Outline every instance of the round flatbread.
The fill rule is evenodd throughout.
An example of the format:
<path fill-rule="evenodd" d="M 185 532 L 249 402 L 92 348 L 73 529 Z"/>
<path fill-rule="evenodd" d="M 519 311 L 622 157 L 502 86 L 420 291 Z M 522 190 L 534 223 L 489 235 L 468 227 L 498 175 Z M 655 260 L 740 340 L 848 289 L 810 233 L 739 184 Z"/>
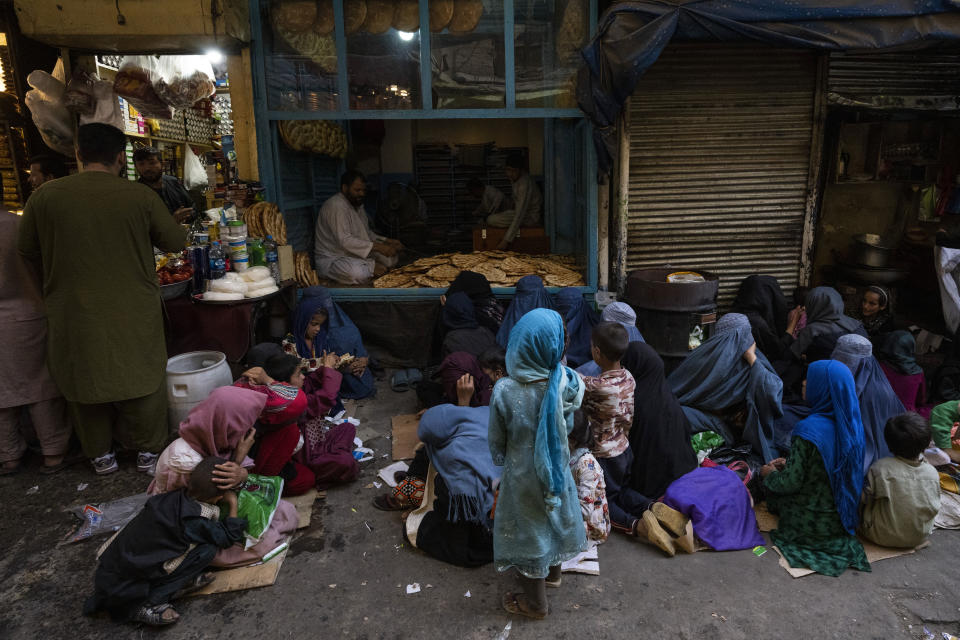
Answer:
<path fill-rule="evenodd" d="M 447 26 L 449 33 L 465 33 L 472 32 L 477 26 L 483 14 L 484 9 L 482 0 L 455 0 L 454 5 L 452 18 Z"/>
<path fill-rule="evenodd" d="M 329 35 L 334 33 L 335 27 L 335 17 L 333 4 L 333 0 L 317 0 L 317 17 L 314 23 L 312 30 L 321 35 Z"/>
<path fill-rule="evenodd" d="M 365 0 L 344 0 L 343 6 L 344 16 L 344 29 L 346 35 L 350 35 L 360 30 L 366 18 L 367 10 L 367 4 Z"/>
<path fill-rule="evenodd" d="M 302 33 L 310 30 L 317 18 L 317 6 L 315 0 L 294 0 L 275 4 L 271 11 L 271 16 L 275 26 L 296 33 Z"/>
<path fill-rule="evenodd" d="M 452 256 L 451 263 L 462 270 L 470 270 L 472 267 L 485 261 L 486 259 L 483 254 L 459 254 Z"/>
<path fill-rule="evenodd" d="M 426 288 L 433 288 L 444 289 L 449 286 L 449 282 L 435 280 L 426 276 L 415 276 L 414 280 L 418 286 Z"/>
<path fill-rule="evenodd" d="M 367 0 L 366 5 L 366 16 L 361 28 L 361 30 L 371 34 L 382 34 L 388 31 L 391 27 L 393 19 L 394 11 L 393 3 L 388 0 Z"/>
<path fill-rule="evenodd" d="M 419 28 L 419 4 L 418 0 L 397 0 L 394 10 L 392 25 L 396 30 L 407 32 L 416 32 Z"/>
<path fill-rule="evenodd" d="M 429 0 L 430 28 L 430 32 L 439 32 L 446 28 L 453 16 L 454 4 L 454 0 Z"/>
<path fill-rule="evenodd" d="M 374 280 L 373 284 L 375 288 L 400 288 L 408 286 L 413 280 L 413 276 L 404 273 L 390 272 Z"/>
<path fill-rule="evenodd" d="M 432 268 L 426 272 L 425 276 L 437 280 L 451 281 L 457 277 L 461 271 L 459 268 L 449 264 L 443 264 Z"/>
<path fill-rule="evenodd" d="M 534 265 L 529 262 L 510 256 L 512 257 L 505 258 L 500 265 L 501 269 L 510 274 L 521 274 L 525 275 L 535 273 L 537 269 Z"/>
<path fill-rule="evenodd" d="M 576 286 L 582 284 L 583 280 L 581 275 L 575 272 L 567 270 L 566 273 L 551 273 L 544 276 L 544 280 L 548 286 L 566 287 L 571 286 Z"/>
<path fill-rule="evenodd" d="M 507 280 L 507 277 L 505 272 L 489 263 L 483 263 L 476 266 L 471 270 L 482 275 L 490 282 L 501 282 Z"/>

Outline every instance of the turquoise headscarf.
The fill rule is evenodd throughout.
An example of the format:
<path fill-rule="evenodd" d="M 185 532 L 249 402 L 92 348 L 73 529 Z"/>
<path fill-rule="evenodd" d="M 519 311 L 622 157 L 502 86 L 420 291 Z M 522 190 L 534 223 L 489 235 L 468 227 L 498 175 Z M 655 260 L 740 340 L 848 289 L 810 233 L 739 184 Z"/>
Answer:
<path fill-rule="evenodd" d="M 510 333 L 506 356 L 507 373 L 513 379 L 524 384 L 546 379 L 548 383 L 541 405 L 534 449 L 534 465 L 543 489 L 545 500 L 549 510 L 559 507 L 565 476 L 570 471 L 563 461 L 562 452 L 567 446 L 567 422 L 564 414 L 580 407 L 584 391 L 580 378 L 575 372 L 560 364 L 564 348 L 563 319 L 554 310 L 534 309 L 523 316 Z"/>

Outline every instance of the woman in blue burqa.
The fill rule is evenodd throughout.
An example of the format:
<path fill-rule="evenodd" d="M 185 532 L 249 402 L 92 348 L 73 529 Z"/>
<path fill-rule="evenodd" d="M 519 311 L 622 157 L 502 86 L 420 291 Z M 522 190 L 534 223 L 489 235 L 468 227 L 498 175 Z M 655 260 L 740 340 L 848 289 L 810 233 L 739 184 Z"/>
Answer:
<path fill-rule="evenodd" d="M 855 391 L 858 399 L 865 440 L 863 470 L 865 476 L 871 464 L 878 459 L 891 455 L 884 438 L 884 428 L 889 418 L 905 413 L 906 409 L 891 386 L 879 363 L 872 353 L 872 344 L 868 338 L 855 334 L 849 334 L 839 337 L 830 359 L 841 362 L 849 368 L 855 380 Z M 789 450 L 789 446 L 796 424 L 810 414 L 809 402 L 799 405 L 784 406 L 784 416 L 776 421 L 775 428 L 777 447 L 785 453 Z"/>
<path fill-rule="evenodd" d="M 513 328 L 526 313 L 537 308 L 554 309 L 553 304 L 541 278 L 535 275 L 522 277 L 517 283 L 514 296 L 504 314 L 503 319 L 496 337 L 499 344 L 505 348 L 507 347 L 510 335 Z"/>
<path fill-rule="evenodd" d="M 285 351 L 292 352 L 291 346 L 295 347 L 296 354 L 305 359 L 320 359 L 325 351 L 339 356 L 352 355 L 355 359 L 337 368 L 343 375 L 340 391 L 341 398 L 356 399 L 365 398 L 374 393 L 374 379 L 369 367 L 369 358 L 358 329 L 347 315 L 333 300 L 329 291 L 320 285 L 303 289 L 303 296 L 292 314 L 292 333 L 284 342 Z"/>
<path fill-rule="evenodd" d="M 749 321 L 743 314 L 730 313 L 725 315 L 717 322 L 714 335 L 691 353 L 668 378 L 668 383 L 682 406 L 693 432 L 712 431 L 722 435 L 729 446 L 737 442 L 748 442 L 765 463 L 778 457 L 773 442 L 773 422 L 781 413 L 782 382 L 765 356 L 756 347 Z"/>
<path fill-rule="evenodd" d="M 564 343 L 563 323 L 560 315 L 551 310 L 538 309 L 528 312 L 513 329 L 507 349 L 506 362 L 508 376 L 496 383 L 490 405 L 488 442 L 493 463 L 504 466 L 494 520 L 494 561 L 498 571 L 517 570 L 522 591 L 506 593 L 501 604 L 510 612 L 538 618 L 547 616 L 546 584 L 561 586 L 560 564 L 584 550 L 586 542 L 577 489 L 570 470 L 567 437 L 573 426 L 573 413 L 581 404 L 584 387 L 578 374 L 560 364 Z"/>
<path fill-rule="evenodd" d="M 582 293 L 578 288 L 566 287 L 557 292 L 555 299 L 555 307 L 558 312 L 563 317 L 569 341 L 566 351 L 567 363 L 572 369 L 592 361 L 591 350 L 591 336 L 593 327 L 600 322 L 599 315 L 585 301 Z"/>

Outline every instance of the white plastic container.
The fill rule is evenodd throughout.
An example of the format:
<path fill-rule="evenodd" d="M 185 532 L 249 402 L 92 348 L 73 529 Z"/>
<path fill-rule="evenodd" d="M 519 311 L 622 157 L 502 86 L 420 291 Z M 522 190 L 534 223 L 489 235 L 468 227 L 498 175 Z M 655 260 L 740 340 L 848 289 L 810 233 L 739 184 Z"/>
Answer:
<path fill-rule="evenodd" d="M 180 423 L 186 418 L 191 409 L 205 400 L 214 389 L 232 384 L 233 378 L 225 354 L 215 351 L 198 351 L 177 355 L 167 360 L 167 389 L 169 405 L 168 417 L 171 433 L 176 434 Z"/>

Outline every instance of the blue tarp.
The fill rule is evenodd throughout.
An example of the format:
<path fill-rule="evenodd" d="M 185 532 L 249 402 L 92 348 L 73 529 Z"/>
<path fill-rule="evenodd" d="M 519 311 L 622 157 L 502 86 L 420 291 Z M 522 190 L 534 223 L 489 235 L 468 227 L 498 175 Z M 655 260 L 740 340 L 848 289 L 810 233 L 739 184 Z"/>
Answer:
<path fill-rule="evenodd" d="M 960 40 L 960 0 L 786 0 L 779 2 L 764 2 L 757 0 L 637 0 L 613 4 L 602 17 L 595 36 L 582 53 L 587 64 L 580 70 L 577 91 L 579 105 L 593 122 L 600 169 L 607 172 L 616 153 L 616 122 L 625 101 L 633 92 L 641 76 L 657 59 L 667 44 L 673 40 L 712 41 L 754 41 L 787 48 L 801 48 L 836 51 L 890 49 L 912 46 L 925 46 Z"/>

